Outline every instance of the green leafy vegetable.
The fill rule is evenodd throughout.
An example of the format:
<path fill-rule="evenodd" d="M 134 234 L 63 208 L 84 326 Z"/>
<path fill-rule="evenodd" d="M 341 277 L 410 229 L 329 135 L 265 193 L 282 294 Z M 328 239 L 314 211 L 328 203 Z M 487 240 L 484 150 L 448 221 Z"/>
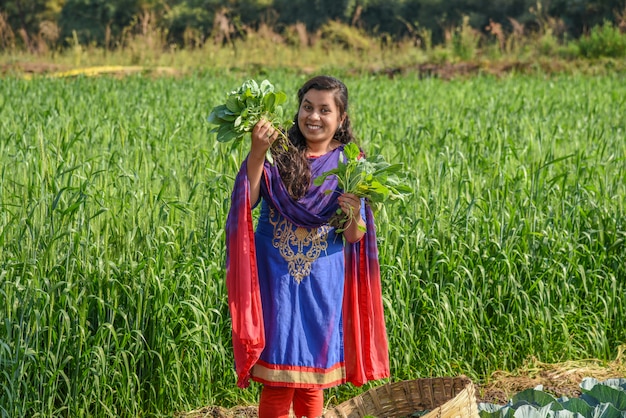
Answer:
<path fill-rule="evenodd" d="M 582 394 L 577 398 L 562 397 L 557 399 L 549 393 L 543 392 L 543 386 L 539 385 L 533 389 L 527 389 L 517 394 L 505 405 L 498 405 L 490 403 L 478 403 L 478 410 L 480 418 L 503 418 L 514 417 L 525 418 L 568 417 L 591 418 L 623 418 L 626 414 L 626 379 L 610 379 L 600 382 L 594 378 L 584 378 L 580 386 Z"/>
<path fill-rule="evenodd" d="M 251 132 L 257 122 L 263 118 L 269 121 L 279 133 L 279 140 L 274 143 L 281 145 L 283 149 L 288 149 L 289 141 L 285 133 L 292 123 L 291 117 L 286 116 L 282 104 L 286 102 L 287 96 L 283 91 L 276 91 L 271 82 L 264 80 L 259 84 L 254 80 L 250 79 L 245 81 L 239 88 L 228 93 L 225 102 L 214 107 L 208 117 L 208 122 L 216 126 L 210 132 L 215 133 L 219 142 L 241 141 L 247 133 Z M 271 154 L 269 149 L 267 156 L 271 162 Z"/>
<path fill-rule="evenodd" d="M 351 193 L 361 198 L 366 198 L 375 213 L 382 204 L 392 200 L 402 199 L 413 191 L 410 187 L 402 183 L 398 175 L 403 168 L 402 164 L 391 164 L 386 162 L 383 157 L 379 155 L 372 159 L 363 158 L 360 148 L 354 143 L 349 143 L 344 146 L 343 155 L 340 159 L 336 168 L 325 172 L 314 179 L 314 185 L 319 186 L 330 176 L 336 176 L 339 186 L 344 193 Z M 353 215 L 347 214 L 349 218 Z M 345 217 L 342 222 L 346 221 Z"/>

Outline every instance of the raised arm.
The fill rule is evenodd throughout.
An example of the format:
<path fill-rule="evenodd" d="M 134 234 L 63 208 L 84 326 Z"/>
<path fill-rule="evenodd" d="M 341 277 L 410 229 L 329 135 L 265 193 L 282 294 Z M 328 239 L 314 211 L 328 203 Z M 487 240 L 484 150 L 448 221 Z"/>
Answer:
<path fill-rule="evenodd" d="M 248 179 L 250 187 L 250 197 L 252 205 L 258 201 L 260 194 L 260 184 L 263 172 L 263 168 L 266 152 L 277 137 L 278 133 L 268 121 L 262 119 L 256 124 L 251 133 L 251 146 L 247 161 L 247 165 Z"/>

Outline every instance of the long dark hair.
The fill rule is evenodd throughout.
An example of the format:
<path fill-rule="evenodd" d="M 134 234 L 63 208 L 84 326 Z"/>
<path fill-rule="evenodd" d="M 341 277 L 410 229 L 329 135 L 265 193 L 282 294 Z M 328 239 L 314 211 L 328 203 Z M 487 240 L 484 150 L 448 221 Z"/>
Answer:
<path fill-rule="evenodd" d="M 304 196 L 312 181 L 309 162 L 306 156 L 307 148 L 306 140 L 298 125 L 298 114 L 304 95 L 310 90 L 333 91 L 335 103 L 339 111 L 339 116 L 346 116 L 332 138 L 344 144 L 355 140 L 353 135 L 349 116 L 347 112 L 348 108 L 348 90 L 344 83 L 336 78 L 324 75 L 320 75 L 309 79 L 298 91 L 298 110 L 294 117 L 294 122 L 288 133 L 289 140 L 296 150 L 278 153 L 275 158 L 275 163 L 280 173 L 282 181 L 291 197 L 297 200 Z"/>

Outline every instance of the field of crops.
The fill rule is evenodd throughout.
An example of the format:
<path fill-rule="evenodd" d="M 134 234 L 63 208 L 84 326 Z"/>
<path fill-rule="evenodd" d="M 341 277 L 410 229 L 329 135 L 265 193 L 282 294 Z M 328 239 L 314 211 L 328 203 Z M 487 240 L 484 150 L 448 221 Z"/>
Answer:
<path fill-rule="evenodd" d="M 286 107 L 295 109 L 295 91 L 307 76 L 276 70 L 264 74 L 201 73 L 181 78 L 128 77 L 0 79 L 0 417 L 72 416 L 122 417 L 166 416 L 207 405 L 232 406 L 256 401 L 258 386 L 242 391 L 235 386 L 224 278 L 224 227 L 234 175 L 247 150 L 216 143 L 206 119 L 212 107 L 246 78 L 267 79 L 291 95 Z M 409 200 L 388 205 L 377 217 L 381 263 L 393 380 L 464 373 L 477 382 L 496 369 L 512 370 L 532 355 L 546 362 L 586 358 L 612 359 L 626 339 L 626 85 L 624 76 L 506 76 L 447 81 L 404 75 L 396 77 L 340 74 L 351 91 L 351 120 L 366 152 L 406 165 L 407 183 L 416 191 Z M 328 391 L 329 397 L 340 401 L 363 390 L 346 386 Z"/>

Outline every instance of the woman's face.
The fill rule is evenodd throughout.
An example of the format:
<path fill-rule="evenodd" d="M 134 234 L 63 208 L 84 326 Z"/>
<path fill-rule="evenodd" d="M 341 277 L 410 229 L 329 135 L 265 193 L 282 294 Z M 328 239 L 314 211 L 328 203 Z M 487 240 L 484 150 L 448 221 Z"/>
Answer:
<path fill-rule="evenodd" d="M 343 119 L 345 115 L 340 115 L 339 109 L 336 104 L 333 91 L 310 89 L 303 97 L 298 113 L 298 125 L 308 144 L 330 142 Z"/>

